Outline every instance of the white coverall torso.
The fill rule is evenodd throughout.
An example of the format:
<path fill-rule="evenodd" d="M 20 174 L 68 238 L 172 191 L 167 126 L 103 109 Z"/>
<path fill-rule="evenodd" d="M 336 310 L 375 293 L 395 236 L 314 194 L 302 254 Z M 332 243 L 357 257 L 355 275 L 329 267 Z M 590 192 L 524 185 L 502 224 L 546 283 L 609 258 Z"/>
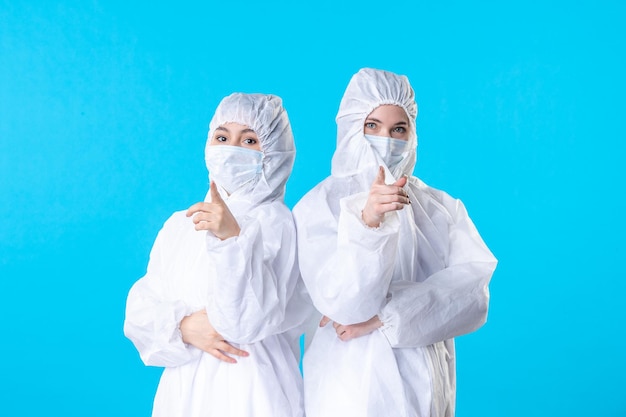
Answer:
<path fill-rule="evenodd" d="M 135 343 L 146 365 L 166 367 L 161 378 L 154 403 L 153 416 L 302 416 L 301 379 L 298 367 L 299 351 L 299 329 L 280 333 L 283 329 L 298 324 L 297 304 L 287 304 L 295 289 L 297 273 L 294 269 L 295 234 L 289 210 L 275 202 L 258 208 L 251 214 L 255 217 L 242 224 L 240 236 L 222 241 L 204 232 L 195 231 L 193 222 L 182 212 L 175 213 L 165 224 L 158 236 L 153 248 L 147 274 L 133 286 L 128 298 L 126 333 Z M 183 316 L 205 308 L 213 326 L 226 340 L 248 352 L 249 357 L 237 357 L 237 364 L 225 363 L 207 353 L 183 343 L 178 326 Z"/>
<path fill-rule="evenodd" d="M 344 97 L 338 118 L 338 147 L 333 160 L 333 174 L 305 195 L 293 210 L 298 234 L 298 248 L 301 273 L 316 308 L 332 320 L 345 325 L 365 322 L 377 314 L 384 325 L 377 331 L 345 342 L 340 340 L 331 324 L 318 329 L 304 356 L 305 405 L 307 417 L 441 417 L 454 415 L 455 391 L 455 356 L 453 338 L 475 330 L 485 322 L 489 299 L 488 284 L 496 265 L 495 259 L 482 240 L 460 201 L 410 176 L 405 188 L 412 203 L 401 210 L 387 213 L 379 228 L 368 228 L 360 216 L 379 165 L 384 165 L 363 138 L 363 121 L 372 110 L 382 103 L 404 105 L 413 101 L 409 84 L 394 74 L 372 70 L 363 70 L 354 77 Z M 383 94 L 398 92 L 394 97 L 372 97 L 373 85 L 392 84 Z M 413 170 L 414 154 L 399 171 Z M 400 174 L 390 172 L 385 165 L 387 184 Z"/>
<path fill-rule="evenodd" d="M 287 119 L 279 99 L 234 94 L 223 101 L 211 123 L 210 132 L 222 123 L 234 120 L 252 127 L 264 146 L 264 169 L 253 190 L 227 196 L 220 188 L 220 193 L 241 228 L 240 235 L 222 241 L 208 231 L 195 231 L 193 221 L 182 212 L 173 213 L 159 233 L 152 249 L 146 275 L 135 283 L 128 296 L 124 331 L 135 345 L 146 365 L 165 367 L 154 399 L 153 416 L 158 417 L 303 417 L 302 380 L 298 366 L 301 326 L 309 313 L 306 306 L 311 303 L 297 271 L 296 236 L 292 215 L 283 202 L 284 186 L 293 163 L 293 141 Z M 248 352 L 248 357 L 236 357 L 237 364 L 226 363 L 205 352 L 183 342 L 178 325 L 185 316 L 205 308 L 211 324 L 227 342 Z M 244 117 L 254 111 L 260 113 L 248 120 Z"/>

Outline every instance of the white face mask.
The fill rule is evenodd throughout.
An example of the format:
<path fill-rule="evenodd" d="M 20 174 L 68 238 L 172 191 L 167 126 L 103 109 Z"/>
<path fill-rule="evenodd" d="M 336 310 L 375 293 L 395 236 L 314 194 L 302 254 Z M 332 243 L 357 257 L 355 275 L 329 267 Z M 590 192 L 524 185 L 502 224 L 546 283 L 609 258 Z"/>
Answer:
<path fill-rule="evenodd" d="M 212 145 L 207 148 L 206 155 L 206 161 L 211 180 L 231 194 L 246 184 L 251 184 L 258 180 L 262 171 L 262 163 L 263 153 L 259 151 L 243 148 L 238 146 L 222 145 Z"/>
<path fill-rule="evenodd" d="M 378 154 L 390 170 L 400 163 L 404 158 L 408 145 L 408 141 L 406 140 L 370 135 L 364 135 L 372 147 Z"/>

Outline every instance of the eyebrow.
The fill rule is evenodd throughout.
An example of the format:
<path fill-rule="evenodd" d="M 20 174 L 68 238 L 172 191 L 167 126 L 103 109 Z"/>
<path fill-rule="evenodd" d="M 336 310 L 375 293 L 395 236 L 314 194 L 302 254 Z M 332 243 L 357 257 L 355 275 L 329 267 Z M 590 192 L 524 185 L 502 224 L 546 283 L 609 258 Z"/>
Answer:
<path fill-rule="evenodd" d="M 248 128 L 241 130 L 241 133 L 248 133 L 250 132 L 256 134 L 256 132 L 252 129 Z M 230 133 L 230 131 L 226 128 L 222 126 L 218 126 L 215 130 L 221 130 Z"/>
<path fill-rule="evenodd" d="M 369 121 L 373 121 L 378 123 L 382 123 L 381 121 L 377 119 L 372 117 L 368 117 L 366 120 L 366 122 Z M 407 125 L 409 124 L 405 121 L 401 121 L 396 123 L 395 122 L 394 126 L 401 125 Z"/>

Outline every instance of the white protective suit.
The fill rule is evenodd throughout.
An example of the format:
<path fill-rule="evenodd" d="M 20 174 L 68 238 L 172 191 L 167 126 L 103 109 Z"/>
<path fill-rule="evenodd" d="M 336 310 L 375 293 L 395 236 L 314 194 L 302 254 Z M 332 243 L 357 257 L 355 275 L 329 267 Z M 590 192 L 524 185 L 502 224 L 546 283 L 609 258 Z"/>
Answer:
<path fill-rule="evenodd" d="M 365 322 L 377 314 L 384 325 L 376 332 L 344 342 L 340 340 L 331 324 L 318 329 L 304 357 L 305 406 L 307 417 L 453 416 L 455 399 L 455 357 L 453 337 L 474 331 L 486 321 L 489 297 L 488 285 L 497 262 L 483 242 L 461 202 L 411 176 L 405 188 L 412 202 L 401 210 L 387 213 L 379 228 L 368 228 L 360 217 L 380 164 L 385 167 L 386 183 L 391 183 L 405 174 L 411 175 L 416 161 L 417 138 L 415 132 L 416 105 L 413 91 L 406 77 L 379 70 L 362 69 L 351 79 L 341 103 L 337 118 L 338 131 L 337 148 L 333 157 L 331 175 L 306 194 L 293 210 L 298 233 L 298 248 L 301 273 L 316 308 L 332 320 L 345 325 Z M 374 109 L 383 104 L 398 105 L 405 110 L 410 121 L 409 145 L 402 161 L 390 172 L 365 138 L 363 132 L 365 119 Z"/>
<path fill-rule="evenodd" d="M 306 306 L 311 304 L 298 272 L 295 228 L 291 214 L 283 200 L 285 186 L 294 162 L 295 148 L 289 120 L 278 96 L 236 93 L 222 100 L 210 124 L 207 149 L 216 127 L 232 121 L 251 127 L 257 134 L 263 154 L 263 167 L 258 179 L 229 196 L 220 188 L 220 194 L 241 227 L 240 235 L 222 241 L 208 231 L 195 231 L 193 222 L 183 211 L 174 213 L 165 223 L 153 246 L 146 275 L 135 283 L 128 295 L 124 333 L 133 341 L 145 365 L 165 367 L 154 399 L 153 416 L 192 417 L 303 416 L 302 381 L 298 366 L 301 326 L 307 315 Z M 237 357 L 237 364 L 226 363 L 182 341 L 179 325 L 184 316 L 205 308 L 211 324 L 229 343 L 250 353 L 248 357 Z"/>

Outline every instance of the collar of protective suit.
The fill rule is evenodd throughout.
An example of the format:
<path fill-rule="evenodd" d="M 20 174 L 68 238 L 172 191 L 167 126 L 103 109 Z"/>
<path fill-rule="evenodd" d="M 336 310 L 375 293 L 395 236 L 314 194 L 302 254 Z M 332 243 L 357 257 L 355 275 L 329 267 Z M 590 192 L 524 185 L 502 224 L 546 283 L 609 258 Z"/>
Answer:
<path fill-rule="evenodd" d="M 263 203 L 277 200 L 284 201 L 285 185 L 291 173 L 295 156 L 295 147 L 291 128 L 287 113 L 283 107 L 281 98 L 274 95 L 234 93 L 221 100 L 209 125 L 209 130 L 205 150 L 205 155 L 216 128 L 230 122 L 245 125 L 254 130 L 258 137 L 263 155 L 262 164 L 262 171 L 258 180 L 236 191 L 229 196 L 220 188 L 220 195 L 229 201 L 229 207 L 238 206 L 256 206 Z M 210 191 L 204 200 L 210 201 Z"/>

